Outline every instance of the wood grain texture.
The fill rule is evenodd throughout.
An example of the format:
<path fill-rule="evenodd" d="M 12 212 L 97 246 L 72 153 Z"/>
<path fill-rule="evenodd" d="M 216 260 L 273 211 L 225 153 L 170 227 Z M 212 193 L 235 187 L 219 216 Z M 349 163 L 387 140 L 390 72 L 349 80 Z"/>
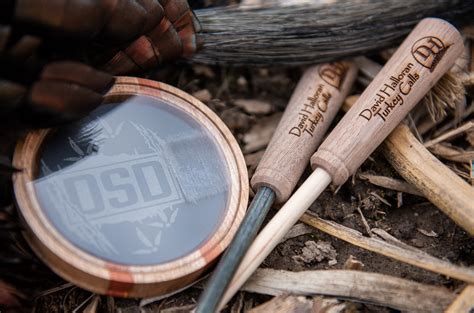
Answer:
<path fill-rule="evenodd" d="M 448 313 L 470 313 L 474 311 L 474 285 L 468 285 L 446 310 L 445 312 Z"/>
<path fill-rule="evenodd" d="M 420 190 L 424 196 L 428 199 L 460 226 L 474 236 L 474 188 L 464 181 L 429 152 L 415 137 L 406 125 L 400 125 L 395 130 L 385 141 L 384 146 L 384 152 L 385 156 L 390 163 L 402 177 Z"/>
<path fill-rule="evenodd" d="M 344 117 L 334 130 L 323 143 L 311 160 L 312 168 L 321 167 L 331 174 L 334 184 L 339 185 L 343 184 L 356 170 L 362 163 L 393 130 L 439 79 L 453 64 L 464 48 L 461 36 L 453 26 L 440 19 L 428 18 L 421 21 L 410 34 L 364 92 L 354 106 Z"/>
<path fill-rule="evenodd" d="M 251 181 L 252 187 L 256 190 L 262 186 L 270 187 L 276 194 L 278 203 L 284 202 L 289 198 L 308 163 L 309 159 L 323 139 L 326 132 L 350 90 L 357 74 L 357 69 L 353 62 L 342 61 L 344 62 L 329 63 L 318 66 L 313 66 L 306 70 L 299 82 L 290 100 L 279 124 Z"/>
<path fill-rule="evenodd" d="M 382 233 L 376 229 L 372 229 L 376 236 L 370 237 L 365 236 L 360 232 L 332 221 L 321 219 L 309 210 L 299 219 L 304 223 L 324 232 L 332 236 L 345 241 L 353 245 L 417 267 L 463 281 L 469 283 L 474 283 L 474 269 L 469 267 L 452 264 L 448 261 L 437 258 L 421 250 L 408 245 L 391 237 L 388 237 L 386 233 L 384 237 L 378 236 Z"/>
<path fill-rule="evenodd" d="M 244 216 L 248 198 L 248 181 L 247 172 L 243 156 L 235 139 L 225 125 L 210 109 L 193 97 L 173 87 L 149 80 L 127 77 L 118 77 L 116 83 L 106 97 L 107 102 L 121 101 L 137 94 L 161 99 L 175 105 L 189 114 L 213 135 L 215 141 L 221 147 L 229 175 L 230 187 L 226 213 L 214 234 L 196 250 L 181 258 L 163 264 L 144 266 L 126 266 L 105 261 L 78 248 L 61 235 L 40 207 L 32 182 L 37 177 L 39 151 L 45 138 L 51 130 L 40 130 L 31 133 L 17 145 L 13 159 L 14 166 L 23 170 L 13 175 L 14 189 L 18 207 L 27 225 L 26 237 L 32 247 L 42 260 L 46 263 L 59 275 L 85 289 L 101 294 L 126 297 L 147 297 L 171 292 L 186 286 L 202 274 L 226 248 Z"/>
<path fill-rule="evenodd" d="M 318 294 L 352 299 L 358 301 L 390 307 L 399 310 L 409 312 L 442 312 L 456 296 L 446 288 L 422 284 L 404 279 L 387 275 L 359 271 L 341 270 L 319 270 L 296 272 L 268 269 L 259 269 L 242 289 L 246 291 L 262 293 L 275 296 L 284 294 L 313 295 Z"/>

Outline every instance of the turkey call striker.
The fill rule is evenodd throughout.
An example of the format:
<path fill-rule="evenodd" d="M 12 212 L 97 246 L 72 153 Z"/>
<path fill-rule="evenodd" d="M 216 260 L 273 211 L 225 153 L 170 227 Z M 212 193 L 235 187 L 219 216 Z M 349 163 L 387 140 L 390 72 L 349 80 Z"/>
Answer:
<path fill-rule="evenodd" d="M 250 247 L 242 261 L 220 303 L 220 308 L 232 297 L 275 247 L 291 227 L 332 181 L 336 185 L 342 185 L 402 120 L 430 89 L 452 66 L 463 50 L 463 39 L 455 27 L 443 20 L 435 18 L 425 18 L 417 25 L 343 118 L 323 142 L 311 159 L 311 164 L 314 171 L 305 182 L 301 185 L 260 233 Z"/>
<path fill-rule="evenodd" d="M 307 69 L 298 84 L 290 100 L 279 124 L 251 181 L 251 185 L 257 192 L 241 225 L 235 237 L 219 263 L 198 303 L 196 313 L 214 312 L 240 262 L 268 212 L 274 201 L 283 202 L 288 199 L 304 171 L 312 154 L 323 139 L 326 132 L 350 90 L 357 74 L 357 68 L 352 62 L 342 61 L 314 66 Z"/>

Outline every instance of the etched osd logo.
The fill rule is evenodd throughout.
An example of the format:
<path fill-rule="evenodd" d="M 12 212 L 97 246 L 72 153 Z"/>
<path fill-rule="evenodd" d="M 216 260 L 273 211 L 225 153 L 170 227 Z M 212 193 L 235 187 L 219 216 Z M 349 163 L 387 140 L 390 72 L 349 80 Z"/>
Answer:
<path fill-rule="evenodd" d="M 95 128 L 101 130 L 86 140 L 83 135 L 76 138 L 68 137 L 69 146 L 76 156 L 65 158 L 62 163 L 73 162 L 72 166 L 58 167 L 54 171 L 42 160 L 41 165 L 45 178 L 36 185 L 48 194 L 52 204 L 56 207 L 62 221 L 68 229 L 86 243 L 107 254 L 120 254 L 118 249 L 102 229 L 123 223 L 134 223 L 136 239 L 142 244 L 137 244 L 131 254 L 147 254 L 156 251 L 159 247 L 163 228 L 172 226 L 178 213 L 176 205 L 186 202 L 173 176 L 170 161 L 166 157 L 166 144 L 150 129 L 133 122 L 123 122 L 114 128 L 101 118 L 97 116 L 93 122 L 85 126 L 83 133 L 93 133 Z M 114 155 L 102 153 L 101 144 L 113 145 L 127 137 L 140 138 L 148 148 L 147 154 L 133 148 L 134 142 L 128 143 L 129 147 Z M 84 161 L 93 155 L 93 163 Z"/>
<path fill-rule="evenodd" d="M 41 207 L 56 229 L 71 242 L 80 248 L 103 259 L 123 264 L 145 265 L 170 261 L 192 252 L 204 242 L 219 224 L 224 209 L 228 202 L 229 188 L 228 171 L 218 146 L 205 128 L 185 112 L 163 101 L 141 97 L 134 97 L 120 104 L 108 104 L 100 107 L 85 119 L 64 127 L 53 133 L 44 141 L 38 178 L 33 183 Z"/>
<path fill-rule="evenodd" d="M 419 64 L 433 72 L 439 63 L 450 46 L 444 44 L 442 40 L 436 37 L 432 36 L 428 36 L 420 39 L 416 41 L 412 47 L 411 51 L 412 55 Z"/>

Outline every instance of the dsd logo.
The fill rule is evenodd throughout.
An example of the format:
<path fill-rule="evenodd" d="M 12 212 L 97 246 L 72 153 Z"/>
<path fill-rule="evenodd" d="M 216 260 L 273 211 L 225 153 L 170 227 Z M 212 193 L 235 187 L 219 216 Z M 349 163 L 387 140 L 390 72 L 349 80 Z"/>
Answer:
<path fill-rule="evenodd" d="M 58 225 L 74 235 L 74 239 L 79 241 L 93 251 L 107 255 L 133 256 L 138 254 L 143 255 L 156 252 L 160 244 L 162 231 L 174 224 L 180 205 L 186 202 L 179 185 L 174 177 L 172 164 L 169 158 L 165 156 L 166 144 L 153 130 L 133 122 L 122 123 L 115 128 L 99 117 L 90 125 L 102 125 L 102 132 L 92 140 L 84 142 L 69 137 L 68 141 L 71 149 L 77 156 L 63 160 L 55 171 L 42 160 L 41 168 L 45 176 L 35 182 L 35 188 L 43 196 L 44 206 L 59 215 Z M 129 240 L 136 243 L 127 248 L 105 234 L 110 227 L 118 228 L 124 234 L 128 234 Z M 134 144 L 121 145 L 123 138 L 134 138 Z M 102 152 L 102 146 L 109 145 L 108 152 Z M 135 228 L 131 235 L 129 227 Z M 80 130 L 91 128 L 87 125 Z M 95 152 L 93 146 L 99 146 Z M 142 147 L 139 153 L 136 147 Z"/>
<path fill-rule="evenodd" d="M 138 220 L 151 215 L 159 208 L 164 208 L 184 202 L 179 188 L 172 174 L 172 166 L 164 155 L 164 144 L 153 131 L 132 122 L 133 128 L 148 145 L 151 151 L 146 154 L 139 154 L 122 151 L 116 155 L 105 155 L 99 152 L 93 155 L 94 162 L 90 163 L 78 161 L 72 166 L 65 167 L 60 171 L 46 177 L 42 183 L 48 185 L 51 195 L 60 195 L 55 202 L 61 201 L 63 206 L 69 206 L 72 214 L 68 214 L 67 222 L 70 226 L 83 222 L 91 223 L 118 222 Z M 80 152 L 79 144 L 69 138 L 69 143 L 74 150 Z M 98 142 L 104 139 L 113 140 L 112 136 L 107 135 Z M 44 171 L 52 173 L 48 168 Z M 102 124 L 106 123 L 99 118 Z"/>
<path fill-rule="evenodd" d="M 443 57 L 450 45 L 445 45 L 439 38 L 431 36 L 427 36 L 422 38 L 415 42 L 413 46 L 411 51 L 412 55 L 419 64 L 433 72 Z"/>
<path fill-rule="evenodd" d="M 106 218 L 116 215 L 121 215 L 126 219 L 131 218 L 124 216 L 128 212 L 133 212 L 151 206 L 159 206 L 179 198 L 171 177 L 169 172 L 159 155 L 150 155 L 136 159 L 131 158 L 122 162 L 110 163 L 99 168 L 84 169 L 79 172 L 64 173 L 61 177 L 60 181 L 71 202 L 75 204 L 89 221 Z"/>
<path fill-rule="evenodd" d="M 319 73 L 320 77 L 328 84 L 333 87 L 340 90 L 343 81 L 348 68 L 343 62 L 336 62 L 324 65 L 320 68 Z"/>

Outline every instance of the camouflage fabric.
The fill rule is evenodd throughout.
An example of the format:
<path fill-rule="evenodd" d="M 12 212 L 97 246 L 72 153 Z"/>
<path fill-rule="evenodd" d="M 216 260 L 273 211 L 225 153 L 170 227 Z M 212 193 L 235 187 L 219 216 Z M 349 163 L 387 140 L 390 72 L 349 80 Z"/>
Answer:
<path fill-rule="evenodd" d="M 189 57 L 197 50 L 200 44 L 197 34 L 200 30 L 199 22 L 185 0 L 4 0 L 0 4 L 0 99 L 3 127 L 18 126 L 17 120 L 44 126 L 54 122 L 78 118 L 101 103 L 102 97 L 113 83 L 113 75 L 134 73 L 156 67 L 161 63 L 183 57 Z M 8 121 L 16 121 L 12 126 Z"/>

